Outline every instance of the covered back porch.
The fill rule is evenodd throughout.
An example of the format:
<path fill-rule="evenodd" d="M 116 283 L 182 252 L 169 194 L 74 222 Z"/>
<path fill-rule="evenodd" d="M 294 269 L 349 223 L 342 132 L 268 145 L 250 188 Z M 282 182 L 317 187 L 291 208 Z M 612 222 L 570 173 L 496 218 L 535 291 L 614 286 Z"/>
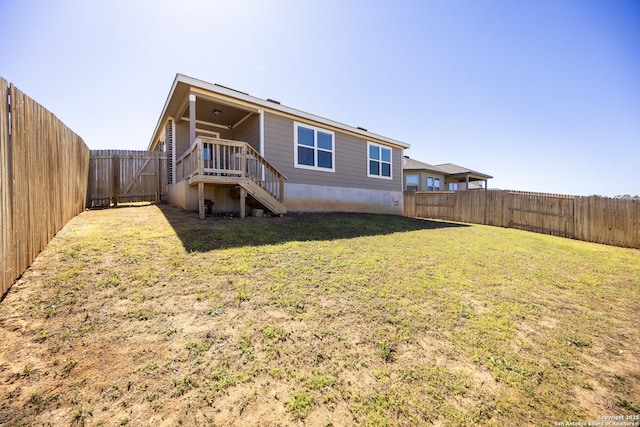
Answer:
<path fill-rule="evenodd" d="M 264 107 L 251 102 L 248 95 L 223 86 L 217 85 L 209 90 L 203 89 L 200 81 L 185 77 L 175 81 L 150 146 L 152 150 L 167 151 L 169 183 L 168 198 L 170 202 L 188 210 L 199 210 L 200 217 L 204 218 L 207 206 L 212 207 L 218 213 L 238 213 L 242 217 L 247 214 L 247 203 L 251 206 L 264 209 L 276 214 L 286 213 L 284 202 L 284 181 L 286 177 L 264 158 Z"/>

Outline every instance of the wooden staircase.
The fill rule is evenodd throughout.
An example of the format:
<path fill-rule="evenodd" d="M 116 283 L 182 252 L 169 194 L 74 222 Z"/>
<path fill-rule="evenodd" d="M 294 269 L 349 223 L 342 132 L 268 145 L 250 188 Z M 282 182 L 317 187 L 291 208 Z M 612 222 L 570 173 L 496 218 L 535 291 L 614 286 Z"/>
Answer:
<path fill-rule="evenodd" d="M 266 190 L 261 187 L 258 182 L 251 180 L 247 180 L 239 183 L 240 187 L 244 189 L 252 198 L 268 210 L 277 215 L 284 215 L 287 211 L 286 206 L 277 199 Z"/>
<path fill-rule="evenodd" d="M 284 182 L 287 178 L 246 142 L 203 137 L 198 137 L 190 148 L 176 162 L 176 176 L 178 181 L 186 179 L 190 185 L 198 185 L 198 196 L 200 217 L 204 219 L 204 185 L 208 184 L 219 185 L 238 185 L 240 189 L 240 209 L 241 217 L 245 217 L 245 199 L 247 195 L 251 196 L 254 200 L 276 215 L 285 214 L 287 210 L 284 204 Z"/>

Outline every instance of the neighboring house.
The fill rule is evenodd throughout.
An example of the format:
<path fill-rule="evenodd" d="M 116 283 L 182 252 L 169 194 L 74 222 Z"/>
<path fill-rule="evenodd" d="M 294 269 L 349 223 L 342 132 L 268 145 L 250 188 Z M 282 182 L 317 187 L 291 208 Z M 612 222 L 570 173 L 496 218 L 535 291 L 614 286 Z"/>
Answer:
<path fill-rule="evenodd" d="M 461 190 L 468 190 L 487 188 L 487 180 L 493 178 L 492 176 L 450 163 L 435 165 L 431 165 L 405 156 L 403 159 L 403 167 L 405 178 L 404 189 L 407 191 L 429 191 L 448 190 L 452 191 Z"/>
<path fill-rule="evenodd" d="M 404 189 L 407 191 L 441 190 L 445 190 L 445 173 L 433 165 L 418 161 L 405 156 L 403 159 L 403 167 L 405 178 L 405 185 Z"/>
<path fill-rule="evenodd" d="M 178 74 L 174 81 L 149 145 L 149 150 L 167 151 L 169 161 L 169 202 L 189 210 L 198 210 L 203 218 L 206 206 L 211 206 L 214 212 L 239 212 L 243 217 L 249 207 L 263 208 L 276 214 L 282 214 L 288 211 L 347 211 L 402 214 L 403 190 L 402 151 L 410 146 L 402 142 L 285 106 L 271 99 L 264 100 L 226 87 Z"/>

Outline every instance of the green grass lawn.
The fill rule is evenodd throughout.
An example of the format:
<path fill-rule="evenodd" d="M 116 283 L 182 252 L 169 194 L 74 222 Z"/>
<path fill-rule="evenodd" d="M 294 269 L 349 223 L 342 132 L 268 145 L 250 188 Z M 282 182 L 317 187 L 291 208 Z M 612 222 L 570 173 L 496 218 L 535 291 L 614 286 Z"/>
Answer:
<path fill-rule="evenodd" d="M 0 425 L 38 425 L 42 423 L 88 425 L 314 425 L 414 426 L 419 425 L 552 425 L 556 422 L 597 422 L 601 416 L 640 415 L 640 251 L 599 245 L 508 229 L 438 222 L 383 215 L 329 214 L 288 215 L 283 218 L 197 219 L 197 215 L 160 205 L 83 212 L 62 230 L 0 303 Z"/>

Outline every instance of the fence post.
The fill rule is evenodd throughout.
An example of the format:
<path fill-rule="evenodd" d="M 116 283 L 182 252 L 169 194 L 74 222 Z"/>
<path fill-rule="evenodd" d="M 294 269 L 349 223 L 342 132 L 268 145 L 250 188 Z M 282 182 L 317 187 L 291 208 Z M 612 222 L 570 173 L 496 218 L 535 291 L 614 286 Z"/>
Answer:
<path fill-rule="evenodd" d="M 0 297 L 9 289 L 13 281 L 14 276 L 11 269 L 13 254 L 11 247 L 11 237 L 9 234 L 13 229 L 12 218 L 11 201 L 9 197 L 10 183 L 9 134 L 9 112 L 11 107 L 8 101 L 9 97 L 9 83 L 0 76 L 0 177 Z"/>
<path fill-rule="evenodd" d="M 572 198 L 571 211 L 571 221 L 572 231 L 570 237 L 575 239 L 577 234 L 576 231 L 576 202 L 577 196 Z"/>
<path fill-rule="evenodd" d="M 112 179 L 113 177 L 112 186 L 113 184 L 112 191 L 112 201 L 115 207 L 117 207 L 118 203 L 119 178 L 119 157 L 114 155 L 113 159 L 112 174 L 113 172 Z"/>
<path fill-rule="evenodd" d="M 157 180 L 157 191 L 155 197 L 156 204 L 160 202 L 160 197 L 162 188 L 161 179 L 161 164 L 160 155 L 156 153 L 154 154 L 156 157 L 156 174 L 158 179 Z"/>

